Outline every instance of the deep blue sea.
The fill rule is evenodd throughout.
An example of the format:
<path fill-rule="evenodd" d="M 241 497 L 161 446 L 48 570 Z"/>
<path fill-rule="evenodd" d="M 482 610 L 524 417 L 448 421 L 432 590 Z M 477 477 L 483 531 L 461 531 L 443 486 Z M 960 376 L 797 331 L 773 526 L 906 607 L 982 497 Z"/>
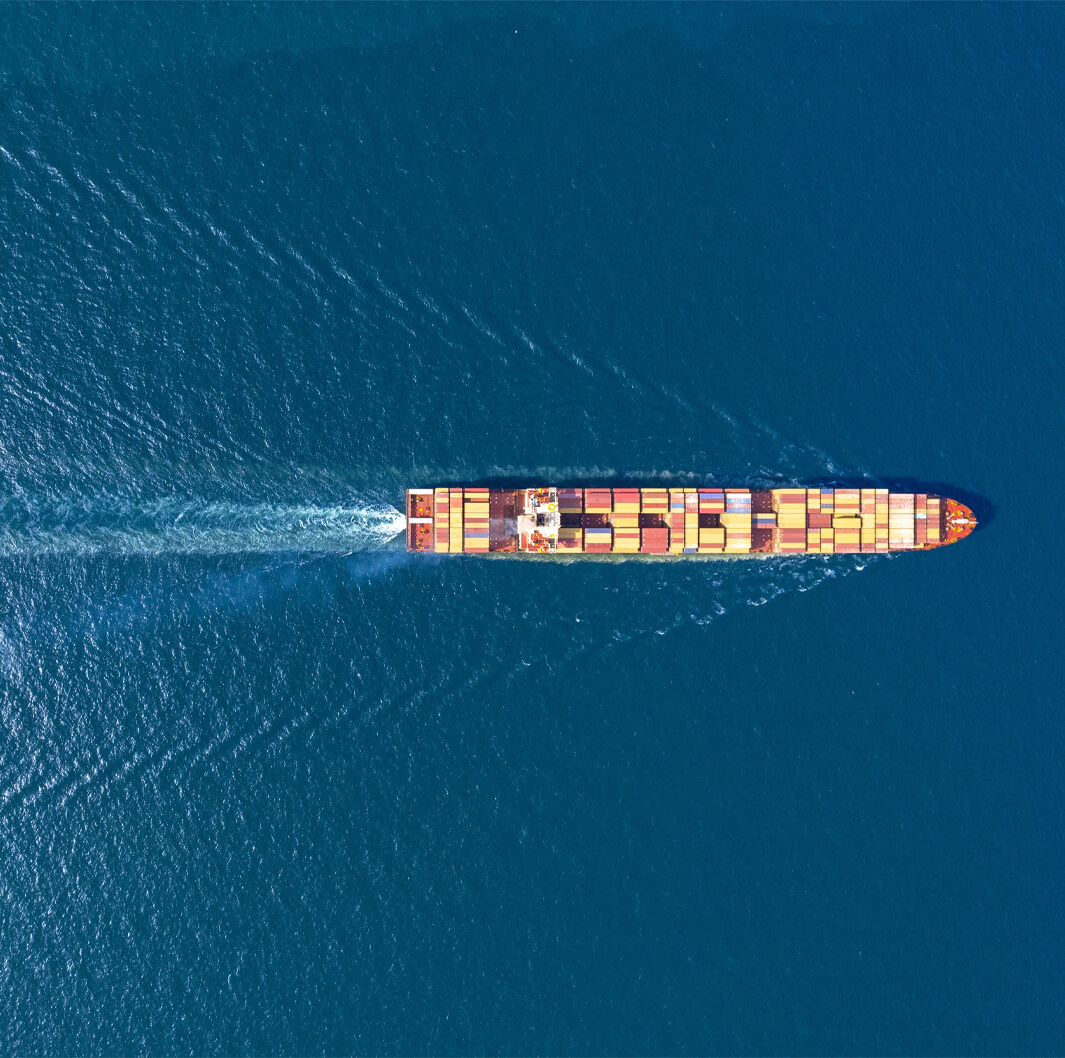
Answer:
<path fill-rule="evenodd" d="M 186 1054 L 1020 1055 L 1065 1053 L 1065 684 L 1060 482 L 1065 476 L 1065 6 L 1057 5 L 5 5 L 0 8 L 0 1052 L 37 1055 Z M 700 561 L 541 562 L 405 555 L 398 512 L 405 487 L 486 481 L 761 485 L 850 480 L 920 483 L 976 502 L 983 528 L 939 554 Z"/>

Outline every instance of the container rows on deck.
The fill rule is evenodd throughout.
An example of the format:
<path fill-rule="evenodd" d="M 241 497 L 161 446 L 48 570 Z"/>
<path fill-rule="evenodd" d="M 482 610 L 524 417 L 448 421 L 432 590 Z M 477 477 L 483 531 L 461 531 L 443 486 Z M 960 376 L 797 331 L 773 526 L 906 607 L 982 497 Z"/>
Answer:
<path fill-rule="evenodd" d="M 434 492 L 434 550 L 438 552 L 487 552 L 489 548 L 489 490 L 485 488 L 436 488 Z"/>
<path fill-rule="evenodd" d="M 538 551 L 596 554 L 658 554 L 851 553 L 917 549 L 939 546 L 944 541 L 944 509 L 940 497 L 918 493 L 892 493 L 885 489 L 790 488 L 771 490 L 654 487 L 650 488 L 544 488 L 512 491 L 483 488 L 440 488 L 408 492 L 409 548 L 439 552 Z M 504 512 L 525 512 L 547 526 L 530 536 L 509 530 Z"/>

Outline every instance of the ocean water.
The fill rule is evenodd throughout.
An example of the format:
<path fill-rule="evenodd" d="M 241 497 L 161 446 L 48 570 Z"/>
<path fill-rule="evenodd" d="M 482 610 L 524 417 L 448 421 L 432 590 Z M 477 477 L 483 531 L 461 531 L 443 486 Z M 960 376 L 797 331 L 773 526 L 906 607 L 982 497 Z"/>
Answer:
<path fill-rule="evenodd" d="M 1065 306 L 1065 9 L 1056 5 L 127 5 L 0 7 L 0 1051 L 13 1054 L 659 1054 L 1055 1054 L 1065 1049 L 1065 806 L 1060 521 Z M 933 483 L 977 503 L 982 531 L 940 554 L 703 562 L 557 562 L 408 558 L 396 533 L 403 488 L 452 481 L 785 483 L 859 480 Z"/>

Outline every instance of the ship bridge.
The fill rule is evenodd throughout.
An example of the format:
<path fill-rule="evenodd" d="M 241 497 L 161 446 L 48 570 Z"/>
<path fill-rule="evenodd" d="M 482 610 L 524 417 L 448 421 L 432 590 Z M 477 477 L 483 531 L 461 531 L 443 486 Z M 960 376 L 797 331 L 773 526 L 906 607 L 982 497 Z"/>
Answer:
<path fill-rule="evenodd" d="M 553 553 L 557 550 L 561 520 L 557 488 L 547 488 L 525 489 L 521 494 L 523 502 L 517 517 L 518 550 L 536 553 Z"/>

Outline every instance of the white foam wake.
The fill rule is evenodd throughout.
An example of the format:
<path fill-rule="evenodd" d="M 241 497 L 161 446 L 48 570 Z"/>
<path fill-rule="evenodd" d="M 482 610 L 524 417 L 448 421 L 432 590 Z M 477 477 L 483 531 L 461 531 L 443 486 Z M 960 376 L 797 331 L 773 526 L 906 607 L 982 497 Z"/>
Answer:
<path fill-rule="evenodd" d="M 179 554 L 218 555 L 244 553 L 346 553 L 378 549 L 404 529 L 406 520 L 400 511 L 387 504 L 312 506 L 271 503 L 208 502 L 174 497 L 142 502 L 109 499 L 34 502 L 21 498 L 0 502 L 0 556 L 62 554 L 85 555 L 103 553 L 132 556 Z"/>

